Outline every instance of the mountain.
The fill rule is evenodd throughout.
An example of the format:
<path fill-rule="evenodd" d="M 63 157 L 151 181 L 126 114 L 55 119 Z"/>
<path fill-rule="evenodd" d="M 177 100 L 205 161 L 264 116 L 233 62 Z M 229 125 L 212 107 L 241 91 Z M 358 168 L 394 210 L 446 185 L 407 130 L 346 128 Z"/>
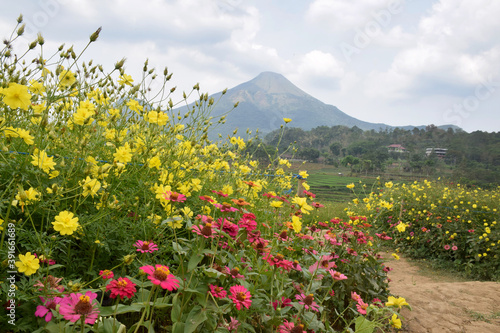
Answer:
<path fill-rule="evenodd" d="M 359 129 L 380 131 L 394 127 L 381 123 L 372 123 L 363 121 L 350 116 L 340 110 L 335 106 L 326 104 L 306 93 L 293 84 L 281 74 L 270 72 L 263 72 L 253 79 L 228 90 L 215 107 L 212 113 L 214 120 L 218 121 L 218 116 L 232 109 L 233 105 L 238 102 L 238 106 L 227 115 L 225 124 L 216 128 L 215 132 L 210 135 L 213 139 L 219 132 L 223 137 L 232 134 L 233 130 L 239 128 L 238 134 L 243 135 L 248 127 L 254 134 L 256 129 L 263 135 L 279 128 L 284 124 L 283 118 L 290 118 L 294 121 L 288 125 L 306 130 L 321 126 L 330 126 L 343 125 L 349 127 L 357 126 Z M 211 96 L 217 101 L 222 93 L 218 93 Z"/>

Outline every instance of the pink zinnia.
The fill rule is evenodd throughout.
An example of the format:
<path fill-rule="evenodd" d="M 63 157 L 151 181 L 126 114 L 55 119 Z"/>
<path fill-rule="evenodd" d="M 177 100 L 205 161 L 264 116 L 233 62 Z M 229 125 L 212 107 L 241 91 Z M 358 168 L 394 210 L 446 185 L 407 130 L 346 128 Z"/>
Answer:
<path fill-rule="evenodd" d="M 93 302 L 97 297 L 97 293 L 87 291 L 84 295 L 80 293 L 72 293 L 61 300 L 60 303 L 59 313 L 65 317 L 63 318 L 72 322 L 76 322 L 82 318 L 85 318 L 85 323 L 93 325 L 96 321 L 99 313 L 98 306 L 97 302 L 93 303 Z"/>
<path fill-rule="evenodd" d="M 171 291 L 179 287 L 179 280 L 177 280 L 173 274 L 171 274 L 168 266 L 160 265 L 158 264 L 154 267 L 150 265 L 139 267 L 143 271 L 150 276 L 147 277 L 152 281 L 153 284 L 162 286 L 161 288 Z"/>
<path fill-rule="evenodd" d="M 106 287 L 106 291 L 111 291 L 110 297 L 114 299 L 117 295 L 122 301 L 126 297 L 131 299 L 136 291 L 135 284 L 127 278 L 120 277 L 116 280 L 112 280 Z"/>
<path fill-rule="evenodd" d="M 292 299 L 286 298 L 284 296 L 280 299 L 282 300 L 275 300 L 275 301 L 271 303 L 275 311 L 278 307 L 281 308 L 288 307 L 292 307 L 291 300 Z"/>
<path fill-rule="evenodd" d="M 301 324 L 298 324 L 296 327 L 295 324 L 292 322 L 288 322 L 285 318 L 282 326 L 281 324 L 278 328 L 278 333 L 306 333 L 306 331 L 302 329 L 305 327 Z"/>
<path fill-rule="evenodd" d="M 138 248 L 136 250 L 142 253 L 153 253 L 154 251 L 158 251 L 158 246 L 154 243 L 151 241 L 145 241 L 139 240 L 133 245 Z"/>
<path fill-rule="evenodd" d="M 356 293 L 357 292 L 352 291 L 351 293 L 351 297 L 354 301 L 358 302 L 363 300 L 362 299 L 361 296 Z"/>
<path fill-rule="evenodd" d="M 169 201 L 176 202 L 183 202 L 186 200 L 186 196 L 177 192 L 167 191 L 168 192 L 164 193 L 164 199 Z"/>
<path fill-rule="evenodd" d="M 220 287 L 210 284 L 210 291 L 209 291 L 214 297 L 221 298 L 221 299 L 226 297 L 227 296 L 227 292 L 221 287 Z"/>
<path fill-rule="evenodd" d="M 449 250 L 450 249 L 450 245 L 446 244 L 444 247 L 445 250 Z"/>
<path fill-rule="evenodd" d="M 111 279 L 114 277 L 114 273 L 110 270 L 101 270 L 99 273 L 99 274 L 104 280 Z"/>
<path fill-rule="evenodd" d="M 243 275 L 239 274 L 239 268 L 237 267 L 230 269 L 230 268 L 226 266 L 224 269 L 224 273 L 231 276 L 232 277 L 236 279 L 239 279 L 244 280 L 245 278 Z"/>
<path fill-rule="evenodd" d="M 455 245 L 453 245 L 451 249 L 454 251 L 458 250 L 458 247 Z"/>
<path fill-rule="evenodd" d="M 365 315 L 366 315 L 367 311 L 368 306 L 369 305 L 361 300 L 356 304 L 356 307 L 359 313 Z"/>
<path fill-rule="evenodd" d="M 237 310 L 240 310 L 243 306 L 247 308 L 247 310 L 250 306 L 252 302 L 250 298 L 251 298 L 251 294 L 250 293 L 244 286 L 240 285 L 231 286 L 229 290 L 231 294 L 229 297 L 233 302 L 235 305 Z"/>
<path fill-rule="evenodd" d="M 239 211 L 238 209 L 233 207 L 229 204 L 224 202 L 225 203 L 220 204 L 218 203 L 213 205 L 218 208 L 219 208 L 221 212 L 235 212 Z"/>
<path fill-rule="evenodd" d="M 329 272 L 334 280 L 343 280 L 347 279 L 347 276 L 339 272 L 335 271 L 331 269 L 330 268 Z"/>
<path fill-rule="evenodd" d="M 214 238 L 217 233 L 216 232 L 212 226 L 212 224 L 210 223 L 204 223 L 206 224 L 202 227 L 199 225 L 193 225 L 192 228 L 192 232 L 196 233 L 197 234 L 206 238 Z"/>
<path fill-rule="evenodd" d="M 45 317 L 45 321 L 48 322 L 53 318 L 53 314 L 51 310 L 56 310 L 57 303 L 58 305 L 62 299 L 61 297 L 55 297 L 51 299 L 45 299 L 41 296 L 40 298 L 44 304 L 45 305 L 38 305 L 36 310 L 35 312 L 35 316 L 43 318 L 44 317 Z"/>
<path fill-rule="evenodd" d="M 312 273 L 319 269 L 323 269 L 328 270 L 332 268 L 336 268 L 337 267 L 335 263 L 336 262 L 330 261 L 334 259 L 332 255 L 327 255 L 329 256 L 321 256 L 320 260 L 315 263 L 309 267 L 310 274 L 311 273 Z"/>
<path fill-rule="evenodd" d="M 314 303 L 314 298 L 313 294 L 310 294 L 306 296 L 305 294 L 301 294 L 294 297 L 298 300 L 299 300 L 299 304 L 300 304 L 304 305 L 306 310 L 310 310 L 318 312 L 319 310 L 319 306 L 315 301 Z"/>

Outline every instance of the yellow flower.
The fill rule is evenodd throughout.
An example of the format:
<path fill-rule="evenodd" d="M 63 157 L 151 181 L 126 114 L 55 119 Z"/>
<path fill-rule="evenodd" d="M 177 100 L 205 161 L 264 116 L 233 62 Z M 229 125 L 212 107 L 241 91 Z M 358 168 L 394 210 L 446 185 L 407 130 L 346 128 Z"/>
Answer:
<path fill-rule="evenodd" d="M 78 221 L 78 217 L 74 217 L 74 213 L 67 211 L 62 211 L 55 217 L 55 221 L 53 222 L 54 230 L 58 231 L 62 235 L 71 235 L 78 229 L 79 225 Z"/>
<path fill-rule="evenodd" d="M 164 112 L 150 111 L 145 115 L 144 119 L 150 123 L 155 123 L 159 125 L 159 126 L 163 126 L 166 125 L 169 120 L 169 119 L 168 115 Z"/>
<path fill-rule="evenodd" d="M 310 213 L 308 211 L 313 209 L 313 207 L 307 204 L 307 198 L 305 197 L 294 197 L 294 200 L 293 198 L 292 203 L 294 203 L 298 205 L 303 213 L 308 214 Z"/>
<path fill-rule="evenodd" d="M 392 253 L 392 256 L 397 260 L 401 259 L 400 258 L 396 253 Z"/>
<path fill-rule="evenodd" d="M 191 179 L 191 184 L 193 192 L 194 191 L 200 191 L 202 189 L 201 180 L 196 178 L 192 178 L 194 179 Z"/>
<path fill-rule="evenodd" d="M 288 118 L 283 118 L 283 120 L 286 124 L 292 121 L 292 119 Z"/>
<path fill-rule="evenodd" d="M 21 187 L 19 187 L 18 193 L 15 198 L 17 199 L 12 202 L 12 203 L 15 207 L 16 206 L 18 202 L 22 208 L 23 209 L 25 205 L 29 205 L 30 204 L 34 201 L 39 201 L 40 199 L 40 193 L 35 189 L 31 187 L 27 190 L 26 191 Z"/>
<path fill-rule="evenodd" d="M 132 159 L 131 149 L 128 142 L 126 142 L 125 145 L 120 147 L 116 149 L 116 152 L 112 155 L 115 157 L 114 160 L 121 163 L 127 163 L 131 161 Z"/>
<path fill-rule="evenodd" d="M 386 188 L 392 188 L 393 186 L 393 184 L 391 180 L 390 182 L 386 182 L 385 185 Z"/>
<path fill-rule="evenodd" d="M 192 210 L 188 207 L 185 207 L 180 210 L 182 214 L 186 217 L 190 218 L 193 217 L 194 214 Z"/>
<path fill-rule="evenodd" d="M 305 179 L 310 175 L 306 172 L 308 171 L 300 171 L 299 174 L 303 179 Z"/>
<path fill-rule="evenodd" d="M 132 86 L 132 84 L 134 81 L 130 75 L 124 74 L 119 77 L 118 82 L 121 85 L 127 85 Z"/>
<path fill-rule="evenodd" d="M 135 100 L 131 100 L 125 104 L 132 110 L 139 114 L 140 113 L 138 112 L 143 110 L 143 106 L 139 104 L 139 102 Z"/>
<path fill-rule="evenodd" d="M 29 134 L 30 133 L 29 130 L 25 130 L 20 128 L 17 128 L 17 133 L 18 137 L 22 138 L 27 145 L 33 145 L 34 143 L 34 137 Z"/>
<path fill-rule="evenodd" d="M 279 208 L 283 205 L 283 201 L 272 201 L 271 200 L 270 205 L 275 208 Z"/>
<path fill-rule="evenodd" d="M 400 308 L 403 306 L 408 306 L 410 305 L 406 302 L 405 298 L 400 297 L 396 298 L 392 296 L 390 296 L 389 295 L 388 300 L 385 305 L 389 307 L 390 306 Z"/>
<path fill-rule="evenodd" d="M 181 216 L 175 216 L 171 218 L 168 218 L 167 221 L 167 225 L 174 229 L 177 229 L 182 227 L 182 220 Z"/>
<path fill-rule="evenodd" d="M 72 86 L 76 81 L 76 79 L 75 75 L 71 71 L 65 70 L 61 72 L 59 76 L 59 84 L 61 88 L 64 88 Z"/>
<path fill-rule="evenodd" d="M 91 195 L 93 198 L 97 193 L 100 188 L 101 188 L 101 184 L 97 179 L 93 179 L 88 176 L 87 176 L 85 180 L 81 182 L 80 183 L 80 184 L 83 188 L 83 193 L 82 193 L 84 197 Z"/>
<path fill-rule="evenodd" d="M 45 88 L 42 83 L 39 82 L 33 79 L 34 80 L 30 80 L 30 85 L 29 90 L 34 94 L 41 95 L 45 92 Z"/>
<path fill-rule="evenodd" d="M 1 227 L 2 223 L 3 225 L 4 220 L 0 218 L 0 230 L 1 232 L 3 229 L 3 227 Z"/>
<path fill-rule="evenodd" d="M 37 149 L 35 149 L 33 155 L 31 156 L 33 160 L 32 160 L 31 164 L 38 167 L 48 174 L 50 173 L 50 171 L 56 169 L 53 167 L 57 164 L 53 161 L 53 157 L 48 157 L 48 156 L 44 150 L 40 151 Z"/>
<path fill-rule="evenodd" d="M 28 252 L 24 255 L 20 254 L 19 257 L 19 261 L 16 261 L 15 264 L 17 267 L 19 272 L 24 274 L 28 276 L 33 274 L 38 270 L 40 266 L 39 263 L 39 259 L 35 258 L 36 257 L 30 253 L 32 252 Z"/>
<path fill-rule="evenodd" d="M 355 187 L 354 183 L 353 183 L 346 185 L 347 188 L 352 189 Z"/>
<path fill-rule="evenodd" d="M 396 227 L 397 229 L 400 233 L 405 231 L 407 226 L 406 224 L 400 221 L 400 222 Z"/>
<path fill-rule="evenodd" d="M 10 83 L 8 88 L 3 89 L 1 93 L 4 95 L 3 102 L 13 109 L 20 108 L 24 110 L 28 110 L 28 109 L 31 104 L 31 95 L 28 91 L 28 87 L 26 86 L 15 83 Z"/>
<path fill-rule="evenodd" d="M 299 217 L 294 215 L 293 217 L 292 215 L 292 226 L 295 232 L 298 233 L 301 231 L 302 227 L 302 222 L 301 222 Z"/>
<path fill-rule="evenodd" d="M 161 167 L 161 162 L 158 156 L 156 154 L 154 157 L 150 158 L 148 162 L 149 168 L 157 168 L 159 171 L 160 165 Z"/>
<path fill-rule="evenodd" d="M 401 329 L 402 325 L 401 321 L 397 316 L 397 314 L 393 314 L 390 320 L 390 325 L 395 328 L 397 329 Z"/>

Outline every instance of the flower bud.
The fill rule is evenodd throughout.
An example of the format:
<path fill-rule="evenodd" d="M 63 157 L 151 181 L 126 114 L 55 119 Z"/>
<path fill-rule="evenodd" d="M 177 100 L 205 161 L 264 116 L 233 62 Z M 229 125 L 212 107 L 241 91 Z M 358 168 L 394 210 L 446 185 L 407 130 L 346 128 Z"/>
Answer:
<path fill-rule="evenodd" d="M 92 42 L 96 41 L 99 36 L 100 33 L 102 29 L 102 27 L 99 27 L 90 37 L 90 42 Z"/>
<path fill-rule="evenodd" d="M 21 25 L 17 31 L 17 35 L 19 36 L 23 34 L 25 30 L 25 24 Z"/>

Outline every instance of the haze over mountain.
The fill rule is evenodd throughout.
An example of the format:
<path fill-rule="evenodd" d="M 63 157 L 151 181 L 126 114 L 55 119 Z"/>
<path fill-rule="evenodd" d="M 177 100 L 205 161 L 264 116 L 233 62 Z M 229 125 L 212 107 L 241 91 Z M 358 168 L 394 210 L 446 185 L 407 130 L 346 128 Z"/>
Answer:
<path fill-rule="evenodd" d="M 218 120 L 217 116 L 225 113 L 232 108 L 234 104 L 238 102 L 238 107 L 228 114 L 224 125 L 220 125 L 211 136 L 213 137 L 219 133 L 224 137 L 232 133 L 234 129 L 238 128 L 238 135 L 243 135 L 248 127 L 254 134 L 256 129 L 263 135 L 279 128 L 284 124 L 283 118 L 291 118 L 292 122 L 288 126 L 308 130 L 320 126 L 329 126 L 343 125 L 349 127 L 356 126 L 361 129 L 378 131 L 396 127 L 381 123 L 372 123 L 363 121 L 350 116 L 332 105 L 326 104 L 306 93 L 293 84 L 281 74 L 270 72 L 263 72 L 253 79 L 228 90 L 215 107 L 212 113 L 214 120 Z M 422 126 L 398 126 L 399 128 L 412 129 L 416 127 L 426 127 Z M 222 93 L 218 93 L 211 96 L 218 100 Z M 451 126 L 439 126 L 446 128 L 451 127 L 457 129 L 459 127 Z"/>

